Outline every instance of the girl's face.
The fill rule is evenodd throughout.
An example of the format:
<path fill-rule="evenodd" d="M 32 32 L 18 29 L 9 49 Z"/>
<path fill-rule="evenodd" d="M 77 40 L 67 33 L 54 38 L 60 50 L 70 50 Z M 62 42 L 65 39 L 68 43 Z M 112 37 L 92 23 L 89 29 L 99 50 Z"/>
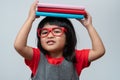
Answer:
<path fill-rule="evenodd" d="M 55 25 L 46 24 L 39 32 L 41 32 L 39 34 L 42 47 L 49 52 L 63 52 L 64 47 L 66 42 L 66 38 L 65 31 L 66 31 L 64 27 L 60 27 Z"/>

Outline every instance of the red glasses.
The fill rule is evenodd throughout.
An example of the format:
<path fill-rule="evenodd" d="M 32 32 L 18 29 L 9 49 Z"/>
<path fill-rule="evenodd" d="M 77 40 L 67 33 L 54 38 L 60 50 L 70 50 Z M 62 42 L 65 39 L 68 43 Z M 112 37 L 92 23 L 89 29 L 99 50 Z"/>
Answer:
<path fill-rule="evenodd" d="M 38 36 L 43 38 L 49 36 L 47 35 L 51 32 L 53 36 L 61 37 L 59 36 L 63 35 L 63 33 L 67 30 L 63 27 L 56 27 L 52 28 L 44 28 L 40 29 L 42 28 L 38 29 L 37 33 L 38 31 Z"/>

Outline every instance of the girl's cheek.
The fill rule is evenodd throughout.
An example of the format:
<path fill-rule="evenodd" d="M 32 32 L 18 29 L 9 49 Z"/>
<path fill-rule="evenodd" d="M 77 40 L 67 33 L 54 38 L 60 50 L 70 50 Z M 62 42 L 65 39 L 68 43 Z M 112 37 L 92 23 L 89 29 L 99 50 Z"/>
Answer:
<path fill-rule="evenodd" d="M 45 42 L 45 39 L 41 38 L 40 40 L 41 44 Z"/>
<path fill-rule="evenodd" d="M 44 41 L 46 39 L 44 38 L 40 38 L 40 41 Z"/>
<path fill-rule="evenodd" d="M 40 41 L 41 41 L 41 45 L 44 45 L 45 43 L 45 39 L 42 38 Z"/>

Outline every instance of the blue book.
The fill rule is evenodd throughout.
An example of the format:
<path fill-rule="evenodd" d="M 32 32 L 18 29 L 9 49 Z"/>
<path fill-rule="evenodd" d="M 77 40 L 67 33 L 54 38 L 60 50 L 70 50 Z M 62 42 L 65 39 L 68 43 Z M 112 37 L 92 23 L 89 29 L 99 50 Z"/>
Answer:
<path fill-rule="evenodd" d="M 84 17 L 84 15 L 74 14 L 70 14 L 58 13 L 46 12 L 40 12 L 36 11 L 36 16 L 44 16 L 55 17 L 59 17 L 68 18 L 72 18 L 83 19 Z"/>

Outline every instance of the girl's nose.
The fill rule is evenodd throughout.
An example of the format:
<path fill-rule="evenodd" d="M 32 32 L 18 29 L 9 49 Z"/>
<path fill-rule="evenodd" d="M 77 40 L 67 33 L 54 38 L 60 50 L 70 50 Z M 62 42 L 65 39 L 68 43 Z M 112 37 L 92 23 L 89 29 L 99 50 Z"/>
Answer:
<path fill-rule="evenodd" d="M 48 36 L 46 37 L 51 38 L 53 38 L 55 36 L 51 33 L 53 32 L 49 32 Z"/>

